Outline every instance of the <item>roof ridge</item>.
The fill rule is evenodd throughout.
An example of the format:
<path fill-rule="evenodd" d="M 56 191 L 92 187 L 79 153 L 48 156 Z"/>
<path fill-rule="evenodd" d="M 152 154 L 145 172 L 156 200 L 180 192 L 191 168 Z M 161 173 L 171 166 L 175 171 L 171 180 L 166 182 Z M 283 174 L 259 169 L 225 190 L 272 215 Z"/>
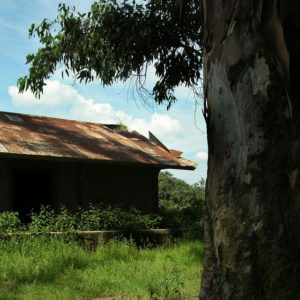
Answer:
<path fill-rule="evenodd" d="M 119 125 L 117 124 L 107 123 L 103 123 L 87 121 L 78 120 L 74 119 L 62 118 L 47 116 L 30 114 L 14 112 L 2 111 L 0 111 L 0 115 L 1 113 L 6 114 L 12 114 L 20 116 L 30 117 L 37 118 L 61 120 L 75 122 L 81 123 L 85 123 L 97 125 L 108 126 Z"/>

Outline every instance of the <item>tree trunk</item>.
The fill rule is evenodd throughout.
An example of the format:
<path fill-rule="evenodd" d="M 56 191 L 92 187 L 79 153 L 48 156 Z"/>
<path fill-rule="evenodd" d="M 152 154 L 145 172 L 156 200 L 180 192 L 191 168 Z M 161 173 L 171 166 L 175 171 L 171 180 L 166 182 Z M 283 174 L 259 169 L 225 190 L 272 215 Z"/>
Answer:
<path fill-rule="evenodd" d="M 204 267 L 201 284 L 200 299 L 290 299 L 300 299 L 300 120 L 300 78 L 299 74 L 300 62 L 299 22 L 300 18 L 299 0 L 203 0 L 205 30 L 204 34 L 205 76 L 204 92 L 206 103 L 205 115 L 207 122 L 209 152 L 206 203 Z"/>

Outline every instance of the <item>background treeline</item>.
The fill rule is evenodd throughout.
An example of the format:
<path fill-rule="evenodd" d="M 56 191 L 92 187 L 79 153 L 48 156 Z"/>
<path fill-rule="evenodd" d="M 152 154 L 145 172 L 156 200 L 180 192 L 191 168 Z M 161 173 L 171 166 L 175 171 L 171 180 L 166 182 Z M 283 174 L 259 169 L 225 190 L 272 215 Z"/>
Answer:
<path fill-rule="evenodd" d="M 175 229 L 180 228 L 185 229 L 184 231 L 187 238 L 203 238 L 203 224 L 205 181 L 202 180 L 198 183 L 191 185 L 175 177 L 170 172 L 161 172 L 159 176 L 159 208 L 157 212 L 149 214 L 145 214 L 135 209 L 125 211 L 115 207 L 105 207 L 90 205 L 88 209 L 78 208 L 77 213 L 72 213 L 62 206 L 57 212 L 49 206 L 42 206 L 39 212 L 31 211 L 30 218 L 31 221 L 27 224 L 23 224 L 20 220 L 17 212 L 4 212 L 0 214 L 0 233 L 4 233 L 20 231 L 42 232 L 57 231 L 73 231 L 112 230 L 133 230 L 144 229 L 167 228 Z"/>

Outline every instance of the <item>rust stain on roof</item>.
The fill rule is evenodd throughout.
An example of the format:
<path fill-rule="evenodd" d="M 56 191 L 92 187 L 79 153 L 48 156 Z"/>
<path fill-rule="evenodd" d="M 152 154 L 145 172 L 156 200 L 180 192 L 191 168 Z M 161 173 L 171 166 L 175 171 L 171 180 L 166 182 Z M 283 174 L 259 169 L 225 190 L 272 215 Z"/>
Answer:
<path fill-rule="evenodd" d="M 181 152 L 177 151 L 175 156 L 173 151 L 169 151 L 162 143 L 153 143 L 142 135 L 135 131 L 130 132 L 117 130 L 116 125 L 110 125 L 53 118 L 12 113 L 4 112 L 0 112 L 0 155 L 26 155 L 43 157 L 62 158 L 127 163 L 137 163 L 158 166 L 162 168 L 195 169 L 198 164 L 189 160 L 180 157 Z"/>
<path fill-rule="evenodd" d="M 183 155 L 183 152 L 175 150 L 169 150 L 171 155 L 176 158 L 180 158 L 181 156 L 182 153 Z"/>

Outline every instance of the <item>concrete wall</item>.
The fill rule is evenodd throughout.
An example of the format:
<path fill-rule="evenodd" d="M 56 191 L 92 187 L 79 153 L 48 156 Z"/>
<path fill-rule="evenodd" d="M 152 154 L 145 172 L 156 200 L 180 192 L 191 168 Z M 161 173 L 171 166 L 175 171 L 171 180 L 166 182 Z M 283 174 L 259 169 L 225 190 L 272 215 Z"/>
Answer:
<path fill-rule="evenodd" d="M 13 206 L 14 193 L 13 174 L 16 169 L 28 170 L 45 171 L 51 174 L 51 206 L 57 209 L 60 205 L 64 205 L 73 212 L 78 205 L 86 209 L 90 203 L 100 204 L 101 203 L 108 205 L 117 206 L 127 209 L 132 206 L 147 212 L 153 211 L 157 208 L 158 202 L 158 169 L 149 167 L 99 164 L 81 163 L 38 160 L 12 159 L 7 158 L 0 160 L 0 211 L 11 210 Z M 34 192 L 36 188 L 35 182 L 28 181 L 31 190 Z"/>

